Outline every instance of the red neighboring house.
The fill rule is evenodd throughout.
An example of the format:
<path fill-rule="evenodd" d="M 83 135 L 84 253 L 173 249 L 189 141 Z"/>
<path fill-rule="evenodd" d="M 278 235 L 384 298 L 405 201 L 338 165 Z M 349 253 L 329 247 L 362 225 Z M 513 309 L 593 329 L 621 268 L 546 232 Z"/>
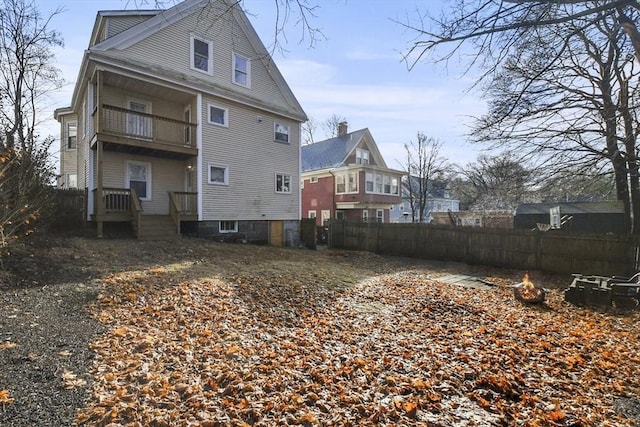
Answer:
<path fill-rule="evenodd" d="M 339 136 L 301 147 L 302 183 L 301 198 L 302 216 L 308 218 L 315 218 L 318 226 L 330 219 L 353 221 L 366 221 L 389 222 L 391 207 L 400 203 L 399 185 L 404 172 L 388 168 L 370 132 L 367 128 L 352 132 L 347 132 L 347 124 L 343 122 L 339 126 Z"/>

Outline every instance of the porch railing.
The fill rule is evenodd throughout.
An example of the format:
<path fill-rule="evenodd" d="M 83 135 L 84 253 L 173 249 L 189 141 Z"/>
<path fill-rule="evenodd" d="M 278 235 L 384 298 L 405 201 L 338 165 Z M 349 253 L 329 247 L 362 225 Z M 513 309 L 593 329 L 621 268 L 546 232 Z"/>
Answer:
<path fill-rule="evenodd" d="M 106 104 L 101 106 L 100 127 L 99 132 L 120 136 L 146 140 L 161 143 L 174 145 L 195 147 L 195 138 L 196 124 L 169 118 L 122 108 Z"/>
<path fill-rule="evenodd" d="M 184 219 L 189 219 L 193 220 L 197 219 L 197 192 L 169 192 L 170 206 L 170 214 L 177 228 L 177 233 L 180 234 L 180 222 Z"/>
<path fill-rule="evenodd" d="M 103 187 L 101 197 L 102 201 L 101 212 L 98 204 L 97 189 L 93 189 L 94 197 L 94 212 L 99 215 L 103 214 L 108 215 L 131 216 L 135 226 L 138 225 L 140 215 L 143 210 L 135 189 L 130 189 Z"/>

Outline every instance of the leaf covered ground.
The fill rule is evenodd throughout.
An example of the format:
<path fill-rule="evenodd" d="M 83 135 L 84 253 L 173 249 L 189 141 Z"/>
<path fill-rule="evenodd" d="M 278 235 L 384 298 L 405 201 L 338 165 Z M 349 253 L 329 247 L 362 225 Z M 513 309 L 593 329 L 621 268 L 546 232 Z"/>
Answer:
<path fill-rule="evenodd" d="M 199 426 L 283 425 L 570 426 L 633 426 L 640 421 L 640 354 L 638 313 L 601 312 L 573 306 L 563 301 L 561 289 L 551 290 L 543 306 L 524 305 L 514 299 L 511 287 L 524 272 L 397 258 L 345 251 L 312 251 L 214 243 L 187 239 L 171 245 L 131 242 L 77 240 L 67 243 L 58 253 L 80 252 L 77 260 L 100 292 L 86 307 L 87 313 L 99 326 L 87 345 L 95 354 L 86 371 L 61 364 L 55 376 L 62 394 L 87 390 L 87 400 L 75 414 L 75 423 L 82 425 Z M 496 285 L 488 289 L 471 289 L 443 283 L 437 279 L 449 273 L 473 273 Z M 560 289 L 571 280 L 531 273 L 532 280 Z M 0 384 L 0 400 L 6 408 L 20 392 Z M 15 335 L 0 348 L 0 353 L 20 350 L 20 337 Z"/>

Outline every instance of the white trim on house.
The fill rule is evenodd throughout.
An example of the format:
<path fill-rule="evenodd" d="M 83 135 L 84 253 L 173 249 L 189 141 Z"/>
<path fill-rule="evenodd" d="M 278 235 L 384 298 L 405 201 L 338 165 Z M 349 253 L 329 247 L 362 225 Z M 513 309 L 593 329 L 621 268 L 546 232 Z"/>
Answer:
<path fill-rule="evenodd" d="M 90 49 L 95 50 L 106 50 L 110 49 L 123 50 L 141 41 L 160 30 L 173 24 L 188 15 L 209 4 L 210 0 L 185 0 L 168 9 L 156 14 L 152 17 L 124 31 L 97 44 Z M 132 10 L 132 14 L 137 13 Z"/>
<path fill-rule="evenodd" d="M 198 221 L 203 220 L 203 145 L 202 141 L 203 139 L 202 108 L 202 94 L 198 93 L 196 97 L 196 112 L 197 116 L 196 143 L 198 151 L 197 160 L 197 205 L 198 209 L 197 216 Z"/>
<path fill-rule="evenodd" d="M 190 32 L 189 68 L 194 71 L 205 74 L 210 76 L 214 75 L 214 65 L 213 61 L 214 49 L 214 45 L 213 41 L 207 38 L 198 35 Z M 196 40 L 202 43 L 206 44 L 207 48 L 206 69 L 200 68 L 195 65 L 196 54 L 195 49 L 195 42 Z"/>
<path fill-rule="evenodd" d="M 229 128 L 229 108 L 224 106 L 212 103 L 207 103 L 207 123 L 214 125 Z M 211 113 L 212 108 L 222 111 L 223 122 L 221 123 L 212 120 Z"/>
<path fill-rule="evenodd" d="M 208 184 L 214 185 L 229 186 L 229 166 L 227 165 L 211 162 L 209 161 L 207 170 L 208 178 Z M 212 167 L 222 171 L 223 175 L 223 182 L 217 181 L 212 181 Z"/>
<path fill-rule="evenodd" d="M 237 85 L 247 88 L 251 89 L 251 60 L 248 56 L 232 51 L 232 65 L 231 63 L 232 68 L 231 72 L 232 78 L 232 82 Z M 246 64 L 246 69 L 244 73 L 246 77 L 246 85 L 236 80 L 236 58 L 240 58 L 244 60 Z"/>
<path fill-rule="evenodd" d="M 288 173 L 276 172 L 274 182 L 274 192 L 277 194 L 292 194 L 293 175 Z M 278 177 L 282 177 L 281 180 L 281 191 L 278 190 Z M 288 178 L 288 186 L 286 185 L 285 178 Z"/>
<path fill-rule="evenodd" d="M 238 221 L 236 220 L 219 220 L 219 233 L 223 234 L 228 233 L 234 233 L 238 232 Z M 233 229 L 227 229 L 226 226 L 224 231 L 222 228 L 223 223 L 224 223 L 228 224 L 233 223 Z"/>
<path fill-rule="evenodd" d="M 274 120 L 273 139 L 276 142 L 287 144 L 291 143 L 291 125 L 278 120 Z M 282 139 L 278 139 L 278 135 L 286 135 L 286 141 Z M 286 133 L 282 132 L 286 127 Z"/>

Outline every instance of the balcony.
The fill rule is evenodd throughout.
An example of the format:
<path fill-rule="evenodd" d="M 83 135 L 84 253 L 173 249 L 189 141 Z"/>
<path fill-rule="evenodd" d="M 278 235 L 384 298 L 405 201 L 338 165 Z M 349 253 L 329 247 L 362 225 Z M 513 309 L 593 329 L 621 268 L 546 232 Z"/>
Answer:
<path fill-rule="evenodd" d="M 94 125 L 97 130 L 96 135 L 92 142 L 92 146 L 98 140 L 102 142 L 106 151 L 116 151 L 162 157 L 170 157 L 176 159 L 185 159 L 197 155 L 196 140 L 196 124 L 174 119 L 136 111 L 106 104 L 102 104 L 97 109 L 94 115 Z"/>

